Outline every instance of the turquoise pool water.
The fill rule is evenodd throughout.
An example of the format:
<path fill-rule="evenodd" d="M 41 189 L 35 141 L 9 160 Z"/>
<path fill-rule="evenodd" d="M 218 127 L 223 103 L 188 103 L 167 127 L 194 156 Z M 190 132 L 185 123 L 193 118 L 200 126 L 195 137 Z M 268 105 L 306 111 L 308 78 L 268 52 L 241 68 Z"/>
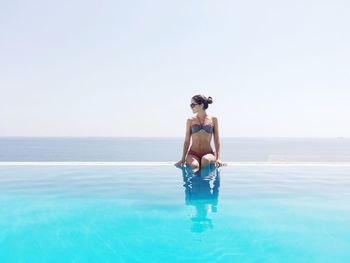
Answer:
<path fill-rule="evenodd" d="M 283 262 L 348 262 L 350 255 L 350 167 L 324 166 L 274 166 L 222 167 L 213 171 L 210 178 L 192 177 L 185 170 L 170 166 L 117 166 L 2 166 L 0 170 L 0 262 Z"/>

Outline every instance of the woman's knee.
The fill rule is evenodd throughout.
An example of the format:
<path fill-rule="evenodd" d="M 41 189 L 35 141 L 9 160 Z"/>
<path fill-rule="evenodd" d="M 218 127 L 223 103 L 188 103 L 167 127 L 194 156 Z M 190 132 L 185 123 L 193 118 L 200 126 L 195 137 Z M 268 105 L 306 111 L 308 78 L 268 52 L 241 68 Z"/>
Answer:
<path fill-rule="evenodd" d="M 186 160 L 186 164 L 191 166 L 193 168 L 199 168 L 199 161 L 197 160 L 193 157 L 187 157 Z"/>
<path fill-rule="evenodd" d="M 208 155 L 204 155 L 201 159 L 201 163 L 204 165 L 207 165 L 211 163 L 209 162 L 213 162 L 215 161 L 215 157 L 213 155 L 209 154 Z"/>

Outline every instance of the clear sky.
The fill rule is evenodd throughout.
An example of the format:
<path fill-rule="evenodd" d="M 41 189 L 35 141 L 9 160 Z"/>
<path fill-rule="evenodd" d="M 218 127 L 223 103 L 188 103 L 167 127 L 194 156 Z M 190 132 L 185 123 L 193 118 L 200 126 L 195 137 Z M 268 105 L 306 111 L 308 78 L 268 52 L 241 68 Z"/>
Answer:
<path fill-rule="evenodd" d="M 350 2 L 343 0 L 231 1 L 182 0 L 170 1 L 88 1 L 49 1 L 45 0 L 23 1 L 0 0 L 0 136 L 143 136 L 184 137 L 186 118 L 192 114 L 189 106 L 192 95 L 200 94 L 212 97 L 214 102 L 209 107 L 207 113 L 218 117 L 220 137 L 252 136 L 265 137 L 350 137 L 350 15 Z"/>

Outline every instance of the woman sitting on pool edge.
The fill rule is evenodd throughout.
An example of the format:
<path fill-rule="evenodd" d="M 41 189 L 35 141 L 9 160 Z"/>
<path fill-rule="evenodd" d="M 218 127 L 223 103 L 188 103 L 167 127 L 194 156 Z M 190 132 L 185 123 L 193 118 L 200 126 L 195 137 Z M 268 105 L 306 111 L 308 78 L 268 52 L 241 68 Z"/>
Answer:
<path fill-rule="evenodd" d="M 197 114 L 187 119 L 186 126 L 186 133 L 182 157 L 181 160 L 176 163 L 175 166 L 186 164 L 191 166 L 193 170 L 198 170 L 206 167 L 210 167 L 210 163 L 215 163 L 215 166 L 219 166 L 224 165 L 219 158 L 220 152 L 220 146 L 218 124 L 217 117 L 207 115 L 206 110 L 209 104 L 213 103 L 212 96 L 207 98 L 203 95 L 196 95 L 192 97 L 190 106 L 193 112 Z M 216 153 L 211 149 L 211 140 L 213 134 Z M 192 144 L 189 151 L 188 150 L 190 145 L 191 135 L 192 137 Z"/>

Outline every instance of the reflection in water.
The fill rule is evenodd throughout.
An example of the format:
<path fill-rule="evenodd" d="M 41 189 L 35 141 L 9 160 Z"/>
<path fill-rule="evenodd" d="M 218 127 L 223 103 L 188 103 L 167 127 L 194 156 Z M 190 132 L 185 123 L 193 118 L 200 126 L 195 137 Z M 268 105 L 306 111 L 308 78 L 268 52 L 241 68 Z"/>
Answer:
<path fill-rule="evenodd" d="M 218 198 L 220 182 L 220 168 L 214 166 L 210 166 L 209 173 L 208 171 L 200 170 L 196 172 L 192 171 L 191 167 L 182 167 L 182 173 L 184 182 L 185 192 L 185 199 L 186 205 L 190 205 L 195 207 L 196 211 L 195 215 L 190 219 L 193 223 L 191 230 L 194 232 L 200 233 L 208 229 L 213 227 L 212 219 L 208 218 L 208 215 L 213 212 L 213 213 L 217 213 Z"/>

